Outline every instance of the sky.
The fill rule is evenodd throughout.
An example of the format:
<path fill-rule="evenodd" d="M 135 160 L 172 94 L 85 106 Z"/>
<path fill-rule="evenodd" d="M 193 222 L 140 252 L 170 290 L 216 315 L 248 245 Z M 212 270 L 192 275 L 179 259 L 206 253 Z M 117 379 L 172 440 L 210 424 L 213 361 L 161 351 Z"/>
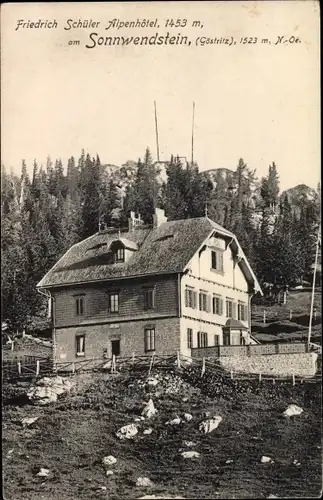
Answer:
<path fill-rule="evenodd" d="M 235 169 L 241 156 L 260 177 L 267 174 L 269 164 L 276 161 L 282 190 L 303 183 L 315 188 L 320 179 L 320 120 L 319 9 L 318 2 L 306 1 L 265 2 L 222 2 L 92 3 L 4 4 L 2 8 L 1 31 L 2 59 L 1 160 L 5 167 L 19 173 L 23 157 L 31 171 L 33 159 L 44 165 L 49 154 L 53 159 L 61 157 L 64 163 L 72 155 L 78 157 L 82 148 L 94 155 L 98 153 L 102 163 L 120 164 L 143 156 L 148 145 L 156 158 L 154 100 L 157 104 L 160 160 L 168 160 L 171 154 L 191 157 L 192 102 L 195 101 L 194 157 L 202 170 L 214 168 Z M 98 46 L 89 50 L 84 46 L 90 43 L 89 34 L 96 31 L 100 36 L 151 36 L 157 33 L 165 37 L 167 31 L 187 36 L 192 42 L 191 46 L 179 45 L 145 46 Z M 131 21 L 138 19 L 158 19 L 159 28 L 130 28 L 104 30 L 111 19 Z M 56 20 L 59 28 L 16 28 L 18 19 L 25 21 Z M 234 37 L 237 45 L 217 44 L 196 46 L 196 39 L 203 36 L 209 38 Z M 101 22 L 98 28 L 64 30 L 68 19 Z M 165 28 L 166 19 L 188 19 L 185 28 Z M 302 42 L 274 45 L 279 35 L 299 37 Z M 257 44 L 239 44 L 241 37 L 257 37 Z M 271 46 L 258 42 L 264 37 L 272 40 Z M 200 20 L 203 28 L 192 27 L 193 20 Z M 69 46 L 69 40 L 80 40 L 80 46 Z"/>

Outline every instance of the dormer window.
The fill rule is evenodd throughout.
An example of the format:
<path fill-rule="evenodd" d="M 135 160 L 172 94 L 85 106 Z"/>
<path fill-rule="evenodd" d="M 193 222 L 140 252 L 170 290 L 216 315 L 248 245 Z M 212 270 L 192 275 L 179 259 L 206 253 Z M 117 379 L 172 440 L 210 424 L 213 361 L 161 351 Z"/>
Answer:
<path fill-rule="evenodd" d="M 125 251 L 123 247 L 122 248 L 118 248 L 116 251 L 115 258 L 116 262 L 124 262 L 125 258 Z"/>

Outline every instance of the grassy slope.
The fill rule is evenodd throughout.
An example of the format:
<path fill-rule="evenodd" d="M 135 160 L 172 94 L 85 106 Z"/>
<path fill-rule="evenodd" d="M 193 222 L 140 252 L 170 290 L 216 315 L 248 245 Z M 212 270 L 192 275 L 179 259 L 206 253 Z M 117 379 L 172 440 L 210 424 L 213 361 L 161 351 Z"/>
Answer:
<path fill-rule="evenodd" d="M 220 385 L 219 397 L 209 397 L 187 384 L 180 386 L 178 394 L 164 394 L 159 383 L 151 392 L 159 414 L 150 421 L 141 424 L 141 429 L 133 441 L 120 441 L 114 434 L 121 426 L 132 422 L 140 413 L 143 401 L 150 399 L 147 390 L 126 374 L 116 377 L 98 374 L 74 377 L 78 384 L 74 392 L 61 398 L 58 403 L 47 407 L 17 406 L 4 399 L 3 434 L 4 497 L 8 500 L 50 500 L 54 499 L 69 500 L 138 498 L 146 493 L 180 495 L 186 498 L 266 498 L 269 494 L 292 497 L 318 497 L 321 489 L 320 388 L 318 384 L 286 385 L 264 383 L 251 385 L 231 381 L 227 387 Z M 203 437 L 197 428 L 205 411 L 221 415 L 224 419 L 216 431 Z M 200 459 L 182 460 L 180 453 L 183 439 L 196 441 Z M 193 420 L 173 429 L 165 425 L 166 419 L 185 412 L 193 413 Z M 289 403 L 299 404 L 305 412 L 293 420 L 282 418 L 281 413 Z M 114 476 L 106 477 L 101 462 L 102 457 L 111 454 L 119 460 L 112 468 L 115 472 Z M 133 486 L 139 475 L 148 476 L 156 486 L 149 490 Z M 20 420 L 26 416 L 41 416 L 30 429 L 23 429 Z M 19 386 L 3 388 L 7 396 L 25 393 L 24 383 Z M 49 479 L 41 479 L 34 476 L 39 467 L 49 468 L 53 474 Z M 275 460 L 275 464 L 260 464 L 261 455 L 268 455 Z M 151 435 L 143 435 L 142 430 L 150 426 L 154 429 Z M 292 464 L 294 459 L 301 461 L 300 468 Z M 106 491 L 96 492 L 100 486 L 106 486 Z M 232 459 L 233 463 L 226 464 L 226 459 Z"/>
<path fill-rule="evenodd" d="M 270 307 L 257 305 L 252 305 L 252 330 L 255 335 L 260 341 L 280 339 L 282 341 L 292 337 L 302 340 L 307 339 L 311 298 L 311 291 L 293 291 L 288 294 L 286 305 L 282 305 L 276 304 Z M 313 320 L 312 339 L 316 341 L 321 335 L 321 291 L 315 292 L 315 300 L 314 305 L 317 310 L 317 317 Z M 266 324 L 263 323 L 263 315 L 264 309 L 266 312 Z M 290 309 L 292 312 L 292 318 L 290 321 Z"/>

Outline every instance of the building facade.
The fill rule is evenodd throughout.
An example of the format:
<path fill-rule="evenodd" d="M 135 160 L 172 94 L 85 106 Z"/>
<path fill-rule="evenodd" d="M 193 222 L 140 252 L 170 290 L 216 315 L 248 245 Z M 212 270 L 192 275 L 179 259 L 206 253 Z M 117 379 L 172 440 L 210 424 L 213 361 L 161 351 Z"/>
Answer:
<path fill-rule="evenodd" d="M 153 226 L 145 226 L 132 213 L 127 230 L 118 231 L 111 229 L 101 231 L 72 247 L 45 276 L 38 285 L 39 290 L 48 296 L 53 325 L 54 361 L 59 363 L 95 358 L 111 358 L 112 354 L 122 356 L 181 353 L 189 356 L 193 347 L 238 344 L 246 342 L 250 328 L 250 301 L 253 294 L 262 291 L 234 235 L 206 217 L 202 218 L 167 222 L 162 211 L 157 209 Z M 235 320 L 235 329 L 227 329 L 228 320 Z"/>

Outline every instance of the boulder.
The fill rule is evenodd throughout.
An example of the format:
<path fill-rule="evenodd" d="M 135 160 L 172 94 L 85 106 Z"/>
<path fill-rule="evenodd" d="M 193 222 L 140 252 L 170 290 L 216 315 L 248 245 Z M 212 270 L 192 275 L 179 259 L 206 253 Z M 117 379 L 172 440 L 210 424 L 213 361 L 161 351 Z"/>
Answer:
<path fill-rule="evenodd" d="M 181 456 L 186 459 L 189 458 L 198 458 L 200 455 L 201 454 L 195 451 L 186 451 L 181 453 Z"/>
<path fill-rule="evenodd" d="M 42 379 L 38 380 L 35 386 L 32 386 L 26 396 L 32 401 L 42 405 L 57 401 L 57 397 L 62 394 L 71 390 L 74 385 L 74 383 L 69 380 L 59 376 L 49 378 L 51 377 L 43 377 Z"/>
<path fill-rule="evenodd" d="M 147 383 L 150 386 L 155 386 L 159 383 L 158 382 L 157 378 L 153 377 L 149 377 Z"/>
<path fill-rule="evenodd" d="M 266 456 L 262 456 L 260 462 L 263 463 L 273 463 L 273 461 L 270 457 Z"/>
<path fill-rule="evenodd" d="M 145 418 L 150 418 L 156 414 L 157 412 L 157 411 L 152 400 L 153 399 L 150 399 L 144 408 L 142 412 L 142 416 L 147 417 Z"/>
<path fill-rule="evenodd" d="M 138 432 L 137 426 L 134 424 L 129 424 L 127 425 L 122 427 L 116 434 L 117 437 L 121 439 L 133 439 L 133 438 Z"/>
<path fill-rule="evenodd" d="M 143 431 L 144 436 L 145 435 L 150 435 L 151 434 L 153 430 L 150 428 L 146 429 Z"/>
<path fill-rule="evenodd" d="M 192 420 L 193 416 L 191 414 L 187 413 L 184 414 L 184 418 L 187 422 L 188 421 Z"/>
<path fill-rule="evenodd" d="M 115 473 L 111 470 L 107 470 L 106 472 L 106 476 L 110 476 L 114 474 Z"/>
<path fill-rule="evenodd" d="M 299 415 L 303 412 L 303 409 L 300 407 L 294 404 L 292 404 L 288 406 L 288 407 L 283 413 L 283 414 L 285 417 L 289 417 Z"/>
<path fill-rule="evenodd" d="M 166 422 L 166 425 L 173 425 L 171 426 L 179 425 L 181 423 L 181 419 L 178 417 L 177 417 L 172 420 Z"/>
<path fill-rule="evenodd" d="M 27 427 L 28 426 L 32 425 L 35 422 L 40 418 L 38 417 L 26 417 L 21 420 L 22 425 Z"/>
<path fill-rule="evenodd" d="M 107 456 L 102 459 L 102 461 L 103 465 L 108 466 L 115 464 L 117 461 L 117 460 L 114 456 L 110 455 L 111 456 Z"/>
<path fill-rule="evenodd" d="M 139 477 L 136 482 L 136 486 L 143 487 L 150 487 L 154 486 L 154 484 L 149 478 L 145 477 Z"/>
<path fill-rule="evenodd" d="M 50 473 L 50 471 L 49 470 L 44 468 L 40 468 L 40 470 L 36 475 L 40 477 L 48 477 Z"/>
<path fill-rule="evenodd" d="M 201 432 L 205 433 L 209 433 L 216 429 L 221 422 L 222 421 L 222 417 L 220 416 L 216 416 L 211 419 L 206 420 L 202 422 L 199 426 L 200 433 Z"/>

